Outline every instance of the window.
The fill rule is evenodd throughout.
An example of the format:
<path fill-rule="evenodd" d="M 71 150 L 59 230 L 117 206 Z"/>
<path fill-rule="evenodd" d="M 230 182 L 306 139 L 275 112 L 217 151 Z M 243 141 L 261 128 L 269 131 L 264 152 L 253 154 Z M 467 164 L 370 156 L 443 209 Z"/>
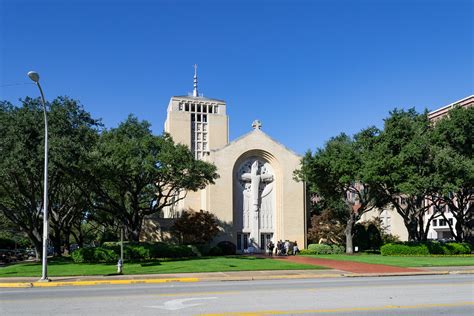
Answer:
<path fill-rule="evenodd" d="M 203 133 L 203 141 L 207 141 L 207 133 Z"/>
<path fill-rule="evenodd" d="M 197 123 L 196 126 L 197 131 L 201 131 L 201 124 L 199 123 Z"/>
<path fill-rule="evenodd" d="M 203 114 L 202 116 L 202 120 L 203 122 L 207 122 L 207 114 Z"/>
<path fill-rule="evenodd" d="M 194 122 L 195 120 L 195 114 L 193 114 L 195 113 L 191 114 L 191 121 Z"/>
<path fill-rule="evenodd" d="M 218 113 L 218 106 L 214 106 L 214 113 Z"/>
<path fill-rule="evenodd" d="M 201 122 L 201 114 L 197 114 L 197 121 L 200 122 Z"/>
<path fill-rule="evenodd" d="M 452 225 L 453 223 L 453 219 L 451 218 L 449 219 L 448 220 L 449 224 Z"/>
<path fill-rule="evenodd" d="M 197 137 L 196 137 L 199 142 L 201 139 L 201 133 L 197 133 Z"/>
<path fill-rule="evenodd" d="M 207 144 L 205 141 L 203 144 L 203 150 L 207 150 Z"/>
<path fill-rule="evenodd" d="M 179 111 L 182 111 L 183 109 L 183 104 L 179 104 Z"/>
<path fill-rule="evenodd" d="M 185 106 L 185 111 L 189 112 L 189 104 L 186 103 Z"/>
<path fill-rule="evenodd" d="M 203 125 L 203 131 L 206 132 L 207 130 L 207 125 L 205 125 L 207 124 Z"/>
<path fill-rule="evenodd" d="M 447 221 L 444 219 L 439 219 L 439 226 L 446 226 L 447 225 Z"/>
<path fill-rule="evenodd" d="M 199 142 L 197 142 L 197 150 L 201 150 L 201 143 Z"/>
<path fill-rule="evenodd" d="M 437 225 L 437 219 L 434 219 L 433 222 L 433 227 L 436 227 Z"/>
<path fill-rule="evenodd" d="M 207 110 L 208 106 L 207 105 L 203 105 L 203 112 L 206 113 L 207 113 Z"/>
<path fill-rule="evenodd" d="M 201 110 L 201 105 L 199 105 L 201 104 L 197 105 L 197 112 L 199 112 L 200 114 Z"/>
<path fill-rule="evenodd" d="M 193 103 L 191 106 L 191 111 L 194 112 L 195 112 L 195 106 Z"/>

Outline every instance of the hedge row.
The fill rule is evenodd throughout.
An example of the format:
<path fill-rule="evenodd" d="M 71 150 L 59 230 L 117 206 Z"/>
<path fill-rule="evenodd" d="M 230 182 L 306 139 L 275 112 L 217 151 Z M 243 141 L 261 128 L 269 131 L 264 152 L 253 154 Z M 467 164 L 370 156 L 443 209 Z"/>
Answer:
<path fill-rule="evenodd" d="M 192 257 L 196 255 L 190 247 L 163 243 L 124 243 L 123 252 L 124 250 L 124 260 L 139 261 L 161 258 L 175 258 Z M 120 242 L 105 242 L 102 247 L 88 248 L 81 248 L 74 251 L 71 255 L 74 262 L 112 262 L 117 261 L 120 254 Z"/>
<path fill-rule="evenodd" d="M 417 242 L 404 242 L 402 243 L 392 243 L 386 244 L 381 247 L 381 254 L 386 256 L 397 255 L 417 255 L 421 256 L 426 255 L 431 255 L 435 254 L 440 255 L 447 255 L 470 254 L 472 250 L 470 244 L 466 243 L 459 243 L 453 242 L 449 243 L 429 242 L 425 242 L 421 243 Z"/>
<path fill-rule="evenodd" d="M 331 254 L 339 254 L 344 253 L 345 249 L 343 246 L 337 245 L 317 244 L 310 244 L 307 249 L 304 249 L 300 251 L 301 254 L 310 255 Z"/>
<path fill-rule="evenodd" d="M 72 260 L 76 263 L 95 263 L 104 262 L 108 263 L 111 262 L 116 262 L 118 259 L 118 255 L 112 250 L 101 247 L 95 247 L 93 248 L 79 248 L 72 252 L 71 256 Z"/>

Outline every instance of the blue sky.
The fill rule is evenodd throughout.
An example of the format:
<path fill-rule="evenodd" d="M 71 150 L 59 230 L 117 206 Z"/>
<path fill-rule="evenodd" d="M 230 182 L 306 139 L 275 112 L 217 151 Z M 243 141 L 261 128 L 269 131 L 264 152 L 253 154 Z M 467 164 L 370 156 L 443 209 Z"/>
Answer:
<path fill-rule="evenodd" d="M 141 0 L 103 1 L 46 1 L 0 0 L 0 98 L 17 103 L 18 98 L 38 95 L 37 89 L 28 83 L 26 73 L 30 70 L 39 71 L 47 99 L 64 94 L 80 100 L 88 111 L 101 118 L 107 127 L 113 127 L 132 113 L 151 122 L 155 133 L 161 133 L 170 96 L 192 92 L 193 63 L 199 64 L 199 90 L 207 97 L 227 100 L 230 119 L 230 139 L 250 131 L 253 119 L 261 119 L 264 132 L 299 153 L 321 146 L 331 137 L 343 132 L 351 134 L 371 125 L 381 126 L 390 109 L 415 107 L 419 111 L 438 108 L 472 94 L 474 89 L 474 42 L 473 1 L 450 0 L 346 1 L 148 1 Z"/>

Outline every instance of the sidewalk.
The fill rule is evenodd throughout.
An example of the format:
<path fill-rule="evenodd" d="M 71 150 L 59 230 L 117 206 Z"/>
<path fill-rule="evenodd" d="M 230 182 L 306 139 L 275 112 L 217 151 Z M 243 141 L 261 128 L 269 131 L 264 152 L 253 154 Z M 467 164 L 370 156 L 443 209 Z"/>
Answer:
<path fill-rule="evenodd" d="M 301 264 L 306 264 L 324 266 L 329 268 L 336 269 L 344 271 L 354 273 L 371 274 L 378 273 L 376 274 L 397 273 L 413 273 L 422 272 L 422 270 L 418 268 L 406 268 L 386 265 L 378 264 L 373 264 L 363 263 L 351 261 L 347 261 L 328 259 L 315 258 L 300 256 L 281 256 L 279 257 L 273 257 L 277 260 L 288 261 Z"/>

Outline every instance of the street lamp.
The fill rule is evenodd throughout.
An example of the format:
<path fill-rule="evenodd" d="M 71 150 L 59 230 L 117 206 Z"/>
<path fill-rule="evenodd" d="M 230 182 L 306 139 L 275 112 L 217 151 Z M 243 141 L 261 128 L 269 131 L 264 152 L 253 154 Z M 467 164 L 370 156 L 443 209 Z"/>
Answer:
<path fill-rule="evenodd" d="M 46 282 L 50 281 L 47 275 L 47 261 L 48 249 L 47 245 L 48 237 L 48 176 L 48 131 L 47 116 L 45 100 L 43 92 L 39 82 L 39 73 L 32 71 L 28 72 L 28 77 L 38 86 L 41 96 L 41 100 L 44 112 L 45 135 L 44 156 L 44 183 L 43 206 L 43 241 L 42 264 L 42 276 L 40 281 Z"/>

